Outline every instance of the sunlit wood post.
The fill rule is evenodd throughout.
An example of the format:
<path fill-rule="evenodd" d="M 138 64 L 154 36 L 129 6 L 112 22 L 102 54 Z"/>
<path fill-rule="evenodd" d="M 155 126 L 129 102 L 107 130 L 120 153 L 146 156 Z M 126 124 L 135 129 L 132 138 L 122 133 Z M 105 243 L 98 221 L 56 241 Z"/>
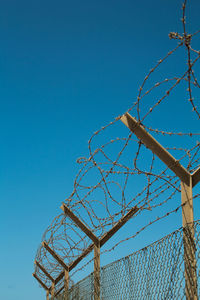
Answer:
<path fill-rule="evenodd" d="M 94 246 L 94 300 L 100 300 L 100 241 L 98 244 Z"/>
<path fill-rule="evenodd" d="M 69 269 L 68 271 L 66 270 L 65 269 L 64 280 L 64 290 L 65 300 L 68 300 L 68 296 L 69 282 Z"/>
<path fill-rule="evenodd" d="M 181 182 L 181 187 L 182 211 L 183 233 L 184 256 L 185 274 L 185 291 L 187 300 L 194 299 L 192 300 L 197 300 L 197 282 L 196 263 L 196 259 L 195 255 L 196 249 L 194 233 L 194 226 L 193 207 L 192 184 L 192 176 L 191 176 L 189 185 L 185 184 L 186 183 Z"/>
<path fill-rule="evenodd" d="M 51 300 L 53 300 L 55 295 L 55 283 L 52 283 L 51 290 Z"/>
<path fill-rule="evenodd" d="M 46 291 L 46 300 L 49 300 L 49 291 Z"/>

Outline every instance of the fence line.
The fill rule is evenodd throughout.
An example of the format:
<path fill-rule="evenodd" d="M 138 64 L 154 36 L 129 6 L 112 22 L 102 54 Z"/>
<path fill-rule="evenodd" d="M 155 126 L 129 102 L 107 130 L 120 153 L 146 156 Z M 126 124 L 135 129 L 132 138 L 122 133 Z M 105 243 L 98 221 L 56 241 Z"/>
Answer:
<path fill-rule="evenodd" d="M 101 299 L 104 300 L 129 299 L 135 300 L 158 299 L 171 299 L 175 300 L 186 299 L 184 268 L 184 257 L 183 226 L 177 230 L 161 239 L 142 249 L 132 254 L 107 265 L 101 268 Z M 60 300 L 90 300 L 94 298 L 93 272 L 90 275 L 80 281 L 70 288 L 68 295 L 60 295 L 55 299 Z M 193 223 L 194 225 L 196 256 L 196 269 L 198 281 L 198 296 L 200 296 L 200 220 Z"/>

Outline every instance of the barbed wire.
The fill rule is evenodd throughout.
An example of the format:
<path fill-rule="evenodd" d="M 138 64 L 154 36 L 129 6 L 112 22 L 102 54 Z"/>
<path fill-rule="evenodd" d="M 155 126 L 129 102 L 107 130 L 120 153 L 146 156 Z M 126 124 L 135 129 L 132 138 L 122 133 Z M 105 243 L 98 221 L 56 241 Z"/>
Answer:
<path fill-rule="evenodd" d="M 174 173 L 159 160 L 145 145 L 126 129 L 126 136 L 124 136 L 123 125 L 121 121 L 121 115 L 94 133 L 89 140 L 88 144 L 89 156 L 80 158 L 76 161 L 81 167 L 74 181 L 73 193 L 65 200 L 66 204 L 76 215 L 99 239 L 120 220 L 132 207 L 137 206 L 140 210 L 131 218 L 138 218 L 145 210 L 150 211 L 154 210 L 160 215 L 140 228 L 133 234 L 124 239 L 119 241 L 109 249 L 105 250 L 102 254 L 113 250 L 122 243 L 134 238 L 148 227 L 160 220 L 168 217 L 179 210 L 185 204 L 177 205 L 176 201 L 169 204 L 170 200 L 175 198 L 180 192 L 180 181 Z M 184 102 L 189 102 L 193 114 L 188 114 L 192 120 L 192 128 L 199 124 L 200 110 L 199 100 L 194 97 L 193 89 L 200 89 L 200 84 L 197 78 L 195 69 L 200 57 L 200 51 L 192 48 L 192 39 L 198 36 L 200 29 L 191 34 L 187 33 L 186 14 L 186 8 L 187 0 L 185 0 L 182 7 L 182 21 L 183 33 L 169 32 L 169 38 L 179 44 L 166 54 L 146 75 L 139 89 L 136 101 L 128 110 L 146 130 L 151 132 L 163 141 L 165 137 L 169 143 L 177 142 L 181 139 L 180 145 L 167 146 L 166 149 L 179 157 L 178 162 L 182 163 L 189 172 L 193 172 L 198 168 L 200 159 L 200 144 L 197 139 L 200 133 L 192 130 L 178 131 L 156 129 L 149 125 L 154 113 L 156 117 L 162 104 L 166 103 L 179 86 L 185 87 L 189 100 L 180 100 L 180 106 L 185 106 Z M 60 257 L 68 266 L 74 261 L 88 248 L 91 243 L 90 239 L 78 228 L 76 224 L 63 214 L 54 219 L 45 232 L 42 238 Z M 184 69 L 178 76 L 162 79 L 158 82 L 150 82 L 152 75 L 165 63 L 183 47 L 187 57 Z M 36 255 L 36 259 L 55 280 L 64 269 L 41 244 Z M 35 274 L 50 288 L 51 280 L 35 265 Z M 88 261 L 75 270 L 74 274 L 89 264 L 93 259 Z M 145 99 L 160 89 L 157 96 L 153 95 L 145 104 Z M 56 286 L 57 292 L 63 283 L 62 279 Z M 200 198 L 198 192 L 193 199 Z M 159 210 L 162 205 L 164 214 Z M 189 139 L 183 146 L 185 138 Z M 73 286 L 73 280 L 69 283 Z"/>

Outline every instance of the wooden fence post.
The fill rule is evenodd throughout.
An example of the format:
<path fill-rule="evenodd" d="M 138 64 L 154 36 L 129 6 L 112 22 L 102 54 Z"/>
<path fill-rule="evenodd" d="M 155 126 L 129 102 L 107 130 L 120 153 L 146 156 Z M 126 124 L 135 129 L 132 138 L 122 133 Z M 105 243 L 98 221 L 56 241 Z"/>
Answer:
<path fill-rule="evenodd" d="M 64 281 L 64 290 L 65 300 L 68 300 L 68 296 L 69 282 L 69 271 L 65 270 Z"/>
<path fill-rule="evenodd" d="M 49 291 L 47 289 L 46 294 L 46 300 L 49 300 Z"/>
<path fill-rule="evenodd" d="M 100 300 L 100 241 L 99 244 L 94 246 L 94 300 Z"/>
<path fill-rule="evenodd" d="M 197 282 L 196 263 L 196 259 L 195 255 L 196 249 L 195 243 L 194 228 L 193 206 L 192 185 L 192 176 L 191 176 L 189 186 L 185 183 L 181 182 L 181 187 L 182 211 L 183 233 L 184 254 L 185 276 L 185 287 L 186 299 L 189 300 L 194 299 L 192 300 L 197 300 Z"/>
<path fill-rule="evenodd" d="M 53 300 L 55 295 L 55 284 L 53 281 L 51 289 L 51 300 Z"/>

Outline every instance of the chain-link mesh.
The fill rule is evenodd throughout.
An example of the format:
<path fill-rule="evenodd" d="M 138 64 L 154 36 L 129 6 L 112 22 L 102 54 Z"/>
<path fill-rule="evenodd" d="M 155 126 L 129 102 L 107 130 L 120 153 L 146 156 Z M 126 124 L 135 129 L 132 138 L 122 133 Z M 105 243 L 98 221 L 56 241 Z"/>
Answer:
<path fill-rule="evenodd" d="M 76 300 L 74 299 L 81 300 L 89 300 L 93 299 L 94 292 L 94 288 L 93 281 L 94 283 L 93 273 L 88 276 L 74 285 L 75 286 L 72 286 L 67 294 L 65 294 L 65 291 L 63 294 L 56 297 L 56 300 Z"/>
<path fill-rule="evenodd" d="M 185 270 L 185 266 L 186 260 L 184 252 L 184 231 L 182 227 L 174 232 L 147 247 L 128 256 L 101 268 L 101 300 L 132 299 L 137 299 L 141 300 L 152 299 L 178 299 L 194 299 L 192 295 L 192 291 L 187 292 L 189 296 L 186 297 Z M 56 298 L 58 300 L 68 300 L 77 299 L 86 300 L 93 299 L 94 292 L 93 283 L 93 273 L 76 284 L 69 290 L 68 297 L 63 294 Z M 194 242 L 193 249 L 195 245 L 195 275 L 197 282 L 197 297 L 200 296 L 200 221 L 196 221 L 194 224 Z M 190 276 L 188 279 L 191 280 Z"/>

